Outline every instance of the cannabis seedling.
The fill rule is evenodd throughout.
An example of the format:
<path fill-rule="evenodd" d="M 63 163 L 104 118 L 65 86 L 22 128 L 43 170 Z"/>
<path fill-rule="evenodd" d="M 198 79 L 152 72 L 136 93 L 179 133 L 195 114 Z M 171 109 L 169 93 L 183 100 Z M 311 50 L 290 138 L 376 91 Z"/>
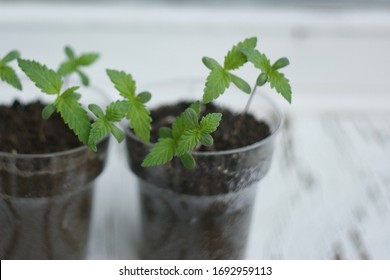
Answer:
<path fill-rule="evenodd" d="M 18 51 L 14 50 L 7 54 L 1 59 L 0 60 L 0 79 L 5 82 L 14 87 L 17 89 L 22 90 L 22 85 L 14 69 L 8 65 L 10 62 L 20 57 L 20 55 Z"/>
<path fill-rule="evenodd" d="M 257 44 L 257 38 L 253 37 L 240 42 L 231 49 L 224 58 L 223 66 L 213 58 L 205 57 L 202 60 L 205 66 L 211 70 L 207 78 L 202 99 L 203 104 L 209 103 L 215 100 L 225 92 L 229 87 L 231 83 L 247 94 L 251 94 L 243 114 L 247 113 L 250 104 L 257 87 L 262 86 L 267 82 L 291 104 L 291 88 L 288 81 L 283 74 L 277 70 L 290 64 L 287 58 L 282 58 L 272 65 L 267 57 L 255 49 Z M 147 167 L 163 164 L 171 160 L 174 156 L 178 156 L 183 164 L 188 168 L 194 168 L 196 164 L 190 152 L 200 144 L 207 146 L 213 145 L 213 139 L 210 134 L 218 128 L 222 115 L 219 113 L 211 113 L 203 117 L 199 123 L 201 102 L 197 101 L 191 107 L 186 109 L 175 121 L 172 125 L 172 129 L 168 128 L 160 128 L 158 141 L 153 147 L 141 165 Z M 261 71 L 252 90 L 250 86 L 246 81 L 231 72 L 245 65 L 249 60 L 252 64 Z M 236 125 L 235 133 L 239 133 L 241 119 Z"/>
<path fill-rule="evenodd" d="M 211 70 L 207 78 L 204 90 L 203 102 L 208 103 L 215 100 L 227 90 L 232 82 L 242 91 L 250 95 L 247 103 L 241 116 L 248 112 L 251 102 L 257 88 L 266 84 L 267 82 L 290 103 L 292 94 L 289 82 L 285 75 L 278 70 L 289 65 L 289 60 L 284 57 L 278 59 L 275 63 L 271 65 L 270 60 L 262 53 L 255 49 L 257 44 L 257 38 L 253 37 L 245 40 L 239 43 L 232 48 L 225 57 L 223 67 L 214 59 L 205 56 L 202 60 L 205 66 Z M 246 81 L 232 74 L 230 71 L 235 70 L 245 65 L 249 61 L 257 68 L 261 70 L 252 89 Z M 235 133 L 239 134 L 241 123 L 243 118 L 241 117 L 236 124 Z"/>
<path fill-rule="evenodd" d="M 60 65 L 57 73 L 64 77 L 68 76 L 73 73 L 77 73 L 79 76 L 83 85 L 88 87 L 89 83 L 89 79 L 87 75 L 81 70 L 81 68 L 89 66 L 95 62 L 99 58 L 99 54 L 95 53 L 85 53 L 77 56 L 72 48 L 66 45 L 65 49 L 65 53 L 68 59 Z"/>

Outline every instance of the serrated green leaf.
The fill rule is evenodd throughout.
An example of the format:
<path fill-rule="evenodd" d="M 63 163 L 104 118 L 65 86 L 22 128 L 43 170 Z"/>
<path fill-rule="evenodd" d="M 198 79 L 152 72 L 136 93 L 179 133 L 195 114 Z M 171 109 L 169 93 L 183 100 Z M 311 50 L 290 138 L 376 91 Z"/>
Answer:
<path fill-rule="evenodd" d="M 202 118 L 200 124 L 200 131 L 203 133 L 211 133 L 215 131 L 218 127 L 220 123 L 222 116 L 222 114 L 220 113 L 210 113 L 203 117 Z"/>
<path fill-rule="evenodd" d="M 78 100 L 80 99 L 81 95 L 77 93 L 74 92 L 80 88 L 79 86 L 73 86 L 75 87 L 71 87 L 65 90 L 61 95 L 63 98 L 71 98 L 77 101 Z"/>
<path fill-rule="evenodd" d="M 230 74 L 231 80 L 236 86 L 238 88 L 244 92 L 248 94 L 252 93 L 251 92 L 251 88 L 249 84 L 245 81 L 239 77 L 232 74 Z"/>
<path fill-rule="evenodd" d="M 183 111 L 178 117 L 176 117 L 175 121 L 172 125 L 172 135 L 174 139 L 178 140 L 186 130 L 190 129 L 190 127 L 187 121 L 186 122 L 186 118 Z"/>
<path fill-rule="evenodd" d="M 130 99 L 134 97 L 135 97 L 136 87 L 135 81 L 133 79 L 131 75 L 132 74 L 128 74 L 123 71 L 119 71 L 115 70 L 107 69 L 106 72 L 112 82 L 117 90 L 118 90 L 123 97 Z"/>
<path fill-rule="evenodd" d="M 207 147 L 212 146 L 214 142 L 213 138 L 210 134 L 206 133 L 203 133 L 201 134 L 200 143 L 203 145 Z"/>
<path fill-rule="evenodd" d="M 6 65 L 1 65 L 0 68 L 0 79 L 5 82 L 14 87 L 17 89 L 22 90 L 22 85 L 15 71 L 10 67 Z"/>
<path fill-rule="evenodd" d="M 159 130 L 159 138 L 172 138 L 172 129 L 167 127 L 160 127 Z"/>
<path fill-rule="evenodd" d="M 211 58 L 207 57 L 203 57 L 202 60 L 203 64 L 209 69 L 212 70 L 220 68 L 222 68 L 222 66 L 215 60 Z"/>
<path fill-rule="evenodd" d="M 56 98 L 55 104 L 57 109 L 64 121 L 69 127 L 78 137 L 80 141 L 86 145 L 88 145 L 88 140 L 91 128 L 90 119 L 87 113 L 78 102 L 73 93 L 67 95 L 63 94 Z"/>
<path fill-rule="evenodd" d="M 180 138 L 177 143 L 177 154 L 180 156 L 191 150 L 193 150 L 200 141 L 202 134 L 199 130 L 195 129 L 191 129 L 184 132 L 182 136 Z"/>
<path fill-rule="evenodd" d="M 89 134 L 88 142 L 88 146 L 95 151 L 96 151 L 96 143 L 100 141 L 102 139 L 111 131 L 111 127 L 109 122 L 103 119 L 98 118 L 91 126 L 91 128 Z"/>
<path fill-rule="evenodd" d="M 152 96 L 150 92 L 149 92 L 146 91 L 142 92 L 137 95 L 137 99 L 141 102 L 145 104 L 146 102 L 147 104 L 148 100 L 149 102 Z"/>
<path fill-rule="evenodd" d="M 257 50 L 252 49 L 248 48 L 245 48 L 241 50 L 246 56 L 249 61 L 257 68 L 261 70 L 262 72 L 267 73 L 271 71 L 272 69 L 269 59 L 263 54 L 262 54 Z"/>
<path fill-rule="evenodd" d="M 76 60 L 77 64 L 81 66 L 88 66 L 95 62 L 99 57 L 99 54 L 97 53 L 87 53 L 80 55 Z"/>
<path fill-rule="evenodd" d="M 65 49 L 65 53 L 66 55 L 70 60 L 75 59 L 75 54 L 73 50 L 70 46 L 66 46 Z"/>
<path fill-rule="evenodd" d="M 247 58 L 245 54 L 241 53 L 243 48 L 249 49 L 253 49 L 255 48 L 257 43 L 257 39 L 256 37 L 252 37 L 252 38 L 245 39 L 244 41 L 240 42 L 231 49 L 225 57 L 224 62 L 224 69 L 227 70 L 233 70 L 238 68 L 242 66 L 247 62 Z"/>
<path fill-rule="evenodd" d="M 77 72 L 80 77 L 81 81 L 84 86 L 88 86 L 89 84 L 89 79 L 85 73 L 79 70 L 77 70 Z"/>
<path fill-rule="evenodd" d="M 50 118 L 50 117 L 56 110 L 56 106 L 53 104 L 49 104 L 45 106 L 42 111 L 42 118 L 46 120 Z"/>
<path fill-rule="evenodd" d="M 59 94 L 61 90 L 63 83 L 61 79 L 61 76 L 54 71 L 39 63 L 35 61 L 26 60 L 18 59 L 19 66 L 22 70 L 30 79 L 30 80 L 34 82 L 36 86 L 44 92 L 48 94 Z"/>
<path fill-rule="evenodd" d="M 187 152 L 180 156 L 180 159 L 182 163 L 186 168 L 190 169 L 194 169 L 196 166 L 196 162 L 194 158 L 191 154 Z"/>
<path fill-rule="evenodd" d="M 137 136 L 145 143 L 149 143 L 150 141 L 151 119 L 149 110 L 145 106 L 145 105 L 134 98 L 134 99 L 130 101 L 130 106 L 129 110 L 127 114 L 127 118 L 130 122 L 130 126 L 134 131 Z"/>
<path fill-rule="evenodd" d="M 277 70 L 285 67 L 289 65 L 289 60 L 285 57 L 283 57 L 279 59 L 272 65 L 272 69 L 274 70 Z"/>
<path fill-rule="evenodd" d="M 111 132 L 118 142 L 118 143 L 122 142 L 125 136 L 122 130 L 121 130 L 113 124 L 110 124 Z"/>
<path fill-rule="evenodd" d="M 121 100 L 123 101 L 116 101 L 109 104 L 106 109 L 106 119 L 112 122 L 117 122 L 124 118 L 126 115 L 129 109 L 129 102 L 127 101 Z"/>
<path fill-rule="evenodd" d="M 141 165 L 144 167 L 149 167 L 158 165 L 163 164 L 171 160 L 175 154 L 175 140 L 171 138 L 160 138 L 157 143 L 153 146 L 149 154 L 148 153 Z"/>
<path fill-rule="evenodd" d="M 2 58 L 1 61 L 6 64 L 7 63 L 20 57 L 20 53 L 16 50 L 12 50 L 14 51 L 11 51 Z"/>
<path fill-rule="evenodd" d="M 214 100 L 224 93 L 227 88 L 228 88 L 231 81 L 231 78 L 229 73 L 224 70 L 220 68 L 219 68 L 210 72 L 205 85 L 203 97 L 203 103 L 208 103 Z"/>
<path fill-rule="evenodd" d="M 197 116 L 198 120 L 199 119 L 201 110 L 201 105 L 200 101 L 195 101 L 197 102 L 192 103 L 190 107 L 191 108 L 196 112 Z"/>
<path fill-rule="evenodd" d="M 195 110 L 190 107 L 191 108 L 187 108 L 183 113 L 183 116 L 188 125 L 188 128 L 196 128 L 194 127 L 198 126 L 198 116 Z"/>
<path fill-rule="evenodd" d="M 70 60 L 72 61 L 67 61 L 63 63 L 60 65 L 58 70 L 57 71 L 58 74 L 62 76 L 66 76 L 76 71 L 77 71 L 77 66 L 74 60 Z"/>
<path fill-rule="evenodd" d="M 277 71 L 272 72 L 268 74 L 268 79 L 272 88 L 276 88 L 274 89 L 279 93 L 290 103 L 291 103 L 291 94 L 292 96 L 291 87 L 289 81 L 283 74 Z"/>
<path fill-rule="evenodd" d="M 90 104 L 89 103 L 88 108 L 97 118 L 103 118 L 105 117 L 104 114 L 103 110 L 97 105 L 95 104 Z"/>

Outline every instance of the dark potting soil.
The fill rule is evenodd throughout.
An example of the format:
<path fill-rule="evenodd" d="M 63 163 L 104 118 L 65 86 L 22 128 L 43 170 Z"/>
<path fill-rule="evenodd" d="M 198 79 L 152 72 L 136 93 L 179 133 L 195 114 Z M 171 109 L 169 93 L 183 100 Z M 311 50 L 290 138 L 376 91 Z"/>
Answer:
<path fill-rule="evenodd" d="M 90 221 L 91 208 L 94 180 L 103 171 L 108 145 L 108 138 L 98 143 L 98 153 L 85 149 L 81 149 L 73 152 L 53 156 L 33 157 L 18 157 L 0 156 L 0 222 L 2 233 L 0 240 L 0 259 L 80 259 L 85 258 Z M 23 105 L 16 100 L 10 107 L 0 106 L 0 151 L 18 154 L 42 154 L 63 151 L 78 147 L 82 145 L 73 133 L 64 123 L 58 114 L 54 114 L 47 120 L 42 120 L 41 113 L 44 105 L 38 102 Z"/>
<path fill-rule="evenodd" d="M 25 105 L 15 101 L 10 107 L 4 105 L 0 106 L 0 151 L 18 154 L 36 154 L 49 153 L 63 151 L 81 146 L 82 144 L 74 134 L 63 121 L 58 113 L 54 113 L 48 120 L 43 120 L 41 115 L 44 105 L 39 101 Z"/>
<path fill-rule="evenodd" d="M 212 135 L 214 139 L 214 145 L 210 147 L 201 146 L 199 150 L 202 151 L 221 151 L 248 146 L 262 140 L 270 135 L 270 131 L 269 127 L 265 122 L 255 119 L 253 115 L 249 114 L 242 115 L 233 112 L 225 108 L 210 103 L 205 105 L 201 109 L 201 115 L 218 112 L 223 115 L 219 128 Z M 154 123 L 152 128 L 151 137 L 151 142 L 157 142 L 159 128 L 165 126 L 170 127 L 178 115 L 192 104 L 188 102 L 181 102 L 174 106 L 162 106 L 152 111 L 151 115 Z M 239 133 L 236 132 L 237 125 L 240 125 Z"/>

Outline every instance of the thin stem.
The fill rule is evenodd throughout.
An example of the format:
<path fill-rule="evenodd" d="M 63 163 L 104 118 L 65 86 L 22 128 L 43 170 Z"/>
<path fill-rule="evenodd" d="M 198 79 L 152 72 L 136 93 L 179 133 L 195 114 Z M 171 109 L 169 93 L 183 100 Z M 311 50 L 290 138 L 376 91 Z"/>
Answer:
<path fill-rule="evenodd" d="M 240 128 L 243 121 L 245 115 L 248 113 L 251 102 L 255 94 L 257 87 L 257 85 L 255 84 L 248 100 L 244 109 L 244 110 L 241 115 L 239 119 L 236 123 L 235 132 L 234 132 L 237 136 L 240 132 Z"/>

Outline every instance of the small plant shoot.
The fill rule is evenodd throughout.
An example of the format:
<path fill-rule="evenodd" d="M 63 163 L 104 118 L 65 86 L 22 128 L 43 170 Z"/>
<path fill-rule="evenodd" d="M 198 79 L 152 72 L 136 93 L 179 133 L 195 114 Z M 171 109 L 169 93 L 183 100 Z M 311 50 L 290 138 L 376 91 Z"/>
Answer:
<path fill-rule="evenodd" d="M 55 97 L 54 102 L 46 106 L 42 112 L 42 117 L 47 120 L 54 112 L 58 112 L 69 127 L 78 137 L 80 141 L 96 152 L 96 144 L 110 132 L 120 143 L 124 138 L 124 133 L 114 124 L 124 119 L 128 119 L 131 130 L 147 145 L 150 141 L 150 133 L 152 125 L 151 113 L 145 104 L 151 99 L 152 95 L 146 91 L 137 93 L 136 83 L 131 75 L 123 71 L 107 69 L 107 75 L 123 99 L 111 102 L 104 110 L 95 104 L 91 104 L 87 107 L 95 119 L 91 120 L 91 115 L 79 102 L 80 96 L 78 86 L 63 88 L 63 78 L 73 73 L 78 73 L 83 85 L 89 85 L 89 79 L 81 69 L 94 63 L 99 56 L 95 53 L 87 53 L 77 56 L 71 47 L 66 47 L 65 52 L 68 59 L 60 65 L 57 72 L 35 61 L 21 59 L 18 51 L 11 51 L 0 60 L 0 79 L 18 89 L 23 89 L 20 81 L 15 72 L 8 64 L 17 58 L 19 67 L 42 92 Z M 202 100 L 195 102 L 175 119 L 171 127 L 164 127 L 159 130 L 159 138 L 141 164 L 144 168 L 164 164 L 176 157 L 180 158 L 183 165 L 188 168 L 193 168 L 197 165 L 191 152 L 202 145 L 207 146 L 213 145 L 214 141 L 212 133 L 217 130 L 223 115 L 219 113 L 210 113 L 201 117 L 201 106 L 216 100 L 233 84 L 242 91 L 250 95 L 242 115 L 246 114 L 257 88 L 269 83 L 271 88 L 281 95 L 290 103 L 292 93 L 289 81 L 280 70 L 289 64 L 289 59 L 282 57 L 272 64 L 266 55 L 256 50 L 257 38 L 253 37 L 244 40 L 231 48 L 226 55 L 222 64 L 209 57 L 203 57 L 202 62 L 210 71 L 206 80 Z M 246 81 L 232 73 L 249 62 L 260 72 L 252 88 Z M 235 133 L 239 134 L 241 121 L 236 122 Z"/>
<path fill-rule="evenodd" d="M 89 83 L 89 77 L 80 69 L 89 66 L 95 62 L 99 58 L 99 54 L 95 53 L 85 53 L 77 56 L 72 48 L 66 45 L 65 49 L 65 53 L 67 57 L 67 60 L 61 64 L 57 72 L 64 77 L 71 75 L 69 74 L 77 73 L 79 76 L 83 85 L 88 87 Z"/>
<path fill-rule="evenodd" d="M 289 65 L 289 60 L 284 57 L 279 59 L 272 65 L 266 55 L 256 50 L 257 38 L 253 37 L 240 42 L 231 49 L 225 57 L 223 67 L 215 60 L 206 56 L 202 60 L 205 66 L 211 70 L 207 78 L 204 90 L 203 99 L 203 103 L 208 103 L 216 99 L 225 92 L 231 83 L 235 84 L 239 89 L 246 93 L 250 94 L 249 98 L 242 115 L 246 114 L 249 110 L 250 104 L 257 88 L 262 86 L 269 82 L 270 86 L 283 96 L 290 104 L 292 92 L 289 80 L 278 70 Z M 252 90 L 247 82 L 240 78 L 232 74 L 230 70 L 235 70 L 245 65 L 249 60 L 255 67 L 261 71 L 258 76 Z M 239 135 L 242 120 L 242 116 L 235 125 L 235 133 Z"/>
<path fill-rule="evenodd" d="M 0 78 L 1 80 L 19 90 L 22 90 L 22 85 L 15 71 L 12 67 L 9 66 L 9 63 L 19 58 L 21 53 L 17 52 L 19 51 L 13 50 L 0 59 Z"/>
<path fill-rule="evenodd" d="M 22 59 L 18 58 L 18 62 L 19 66 L 32 82 L 44 93 L 55 96 L 55 99 L 53 103 L 47 105 L 42 112 L 42 117 L 47 119 L 56 111 L 59 113 L 64 121 L 77 136 L 82 143 L 88 146 L 88 140 L 91 128 L 90 118 L 79 102 L 80 96 L 76 91 L 80 88 L 78 87 L 71 87 L 63 90 L 62 88 L 63 84 L 62 77 L 55 71 L 35 61 Z"/>

